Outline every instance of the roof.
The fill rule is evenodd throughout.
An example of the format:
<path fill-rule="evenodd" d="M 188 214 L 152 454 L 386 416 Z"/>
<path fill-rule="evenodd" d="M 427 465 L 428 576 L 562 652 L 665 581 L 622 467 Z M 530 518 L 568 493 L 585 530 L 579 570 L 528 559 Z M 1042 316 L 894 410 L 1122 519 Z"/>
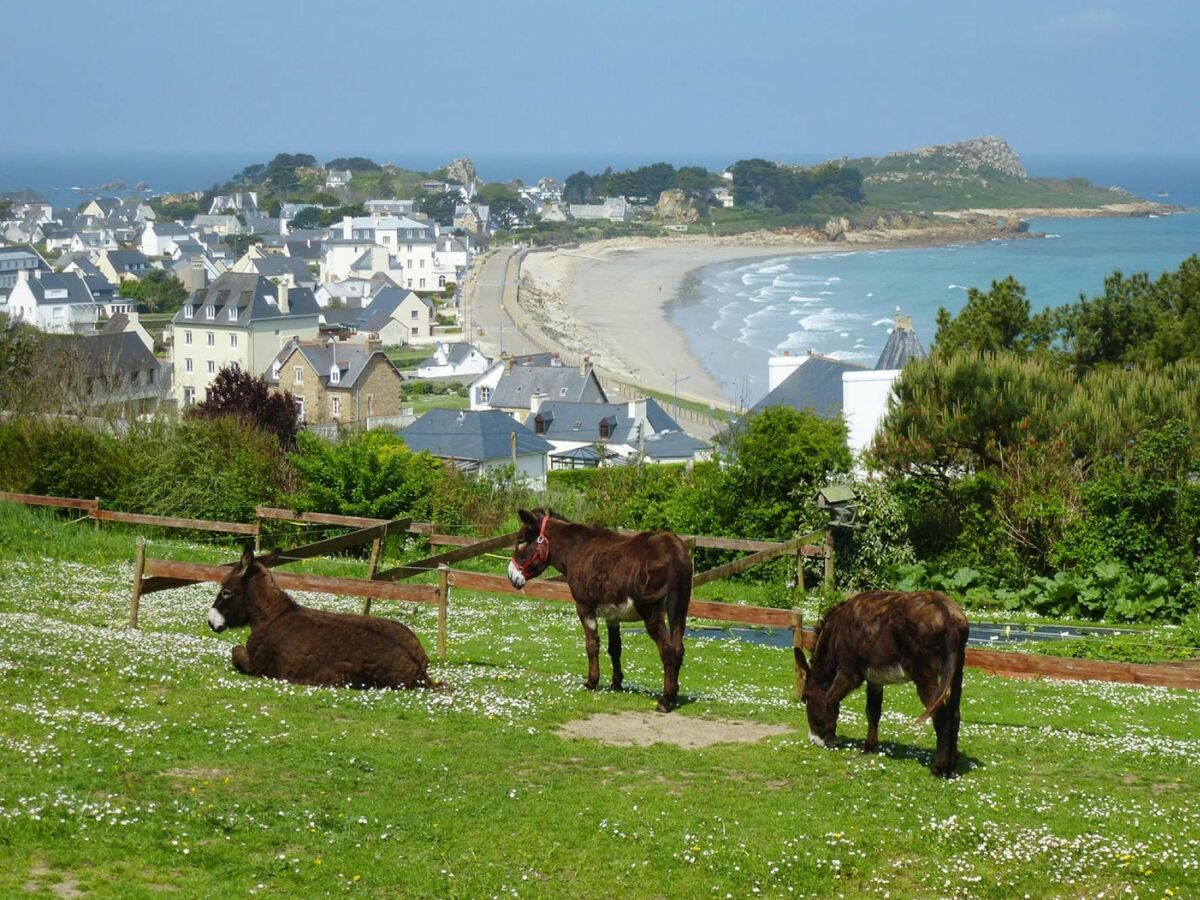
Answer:
<path fill-rule="evenodd" d="M 161 363 L 148 349 L 136 332 L 127 331 L 116 333 L 105 333 L 88 336 L 67 338 L 46 342 L 46 352 L 52 358 L 60 360 L 68 356 L 82 361 L 83 374 L 94 377 L 120 372 L 161 368 Z"/>
<path fill-rule="evenodd" d="M 511 370 L 506 370 L 501 376 L 491 395 L 490 404 L 494 407 L 504 409 L 529 408 L 531 397 L 541 392 L 548 400 L 581 402 L 587 399 L 589 385 L 595 385 L 597 390 L 591 394 L 601 402 L 607 400 L 593 375 L 591 365 L 587 366 L 582 375 L 578 367 L 563 365 L 514 365 Z"/>
<path fill-rule="evenodd" d="M 636 444 L 638 423 L 630 413 L 628 403 L 564 402 L 547 399 L 540 407 L 535 418 L 540 417 L 543 423 L 542 435 L 548 438 L 563 440 L 600 440 L 600 423 L 605 420 L 608 424 L 607 442 Z M 654 399 L 646 399 L 646 438 L 657 432 L 680 431 L 680 427 Z"/>
<path fill-rule="evenodd" d="M 430 299 L 420 297 L 411 291 L 393 287 L 385 287 L 376 293 L 368 306 L 363 309 L 357 324 L 358 330 L 366 332 L 378 332 L 390 321 L 398 308 L 410 297 L 424 305 L 432 314 L 434 307 Z"/>
<path fill-rule="evenodd" d="M 302 259 L 281 254 L 269 254 L 251 261 L 258 274 L 269 277 L 282 277 L 290 274 L 297 283 L 308 283 L 315 282 L 315 277 L 309 269 L 306 262 Z"/>
<path fill-rule="evenodd" d="M 751 413 L 775 406 L 786 406 L 798 410 L 809 409 L 822 418 L 831 419 L 841 415 L 843 408 L 842 374 L 849 371 L 860 371 L 866 369 L 864 365 L 817 354 L 812 353 L 782 382 L 751 409 Z"/>
<path fill-rule="evenodd" d="M 95 301 L 83 278 L 75 272 L 70 273 L 46 273 L 38 277 L 29 277 L 27 282 L 37 303 L 50 305 L 69 304 L 91 304 Z M 48 292 L 65 291 L 66 297 L 47 297 Z"/>
<path fill-rule="evenodd" d="M 512 435 L 517 434 L 517 455 L 544 454 L 552 449 L 552 445 L 500 410 L 478 411 L 458 411 L 447 409 L 432 409 L 402 431 L 400 435 L 411 450 L 424 451 L 443 458 L 482 461 L 508 458 L 512 451 Z"/>
<path fill-rule="evenodd" d="M 139 250 L 109 250 L 106 255 L 110 263 L 118 270 L 145 269 L 152 268 L 149 259 Z"/>
<path fill-rule="evenodd" d="M 646 437 L 643 442 L 643 449 L 645 456 L 654 459 L 692 459 L 697 452 L 711 450 L 711 445 L 682 431 L 665 431 Z"/>
<path fill-rule="evenodd" d="M 215 324 L 247 324 L 250 320 L 306 315 L 317 316 L 321 312 L 311 291 L 306 288 L 293 288 L 288 291 L 288 314 L 280 311 L 277 300 L 280 289 L 264 277 L 255 273 L 240 273 L 226 272 L 219 275 L 209 286 L 192 292 L 184 302 L 184 306 L 172 319 L 172 323 L 192 323 L 209 321 Z M 216 312 L 214 319 L 208 319 L 200 310 L 211 304 Z M 228 310 L 232 307 L 238 310 L 236 319 L 229 319 Z M 188 306 L 194 307 L 192 318 L 183 315 Z"/>
<path fill-rule="evenodd" d="M 372 358 L 377 354 L 395 369 L 395 367 L 379 347 L 369 348 L 365 345 L 334 341 L 295 341 L 287 343 L 273 361 L 264 376 L 268 382 L 278 383 L 278 379 L 273 376 L 276 362 L 282 367 L 295 352 L 301 354 L 318 374 L 322 384 L 327 387 L 351 388 L 364 371 Z M 335 386 L 329 382 L 334 365 L 339 369 L 339 380 Z"/>
<path fill-rule="evenodd" d="M 467 361 L 472 353 L 479 352 L 475 346 L 468 342 L 453 342 L 444 345 L 446 350 L 447 361 L 445 365 L 457 366 Z M 418 367 L 442 366 L 435 355 L 418 362 Z"/>
<path fill-rule="evenodd" d="M 922 359 L 925 355 L 923 347 L 912 326 L 912 317 L 897 316 L 896 324 L 892 331 L 875 367 L 876 370 L 900 370 L 910 359 Z"/>

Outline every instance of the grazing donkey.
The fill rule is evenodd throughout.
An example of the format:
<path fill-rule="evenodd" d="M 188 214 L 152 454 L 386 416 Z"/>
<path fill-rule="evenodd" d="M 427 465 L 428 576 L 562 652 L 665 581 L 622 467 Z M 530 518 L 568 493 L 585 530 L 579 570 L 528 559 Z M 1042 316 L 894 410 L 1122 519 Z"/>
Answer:
<path fill-rule="evenodd" d="M 692 585 L 692 565 L 688 548 L 678 536 L 669 532 L 648 532 L 626 535 L 598 527 L 571 523 L 549 510 L 518 511 L 522 526 L 508 572 L 510 581 L 518 590 L 550 566 L 563 573 L 574 597 L 584 631 L 588 662 L 587 689 L 594 690 L 599 682 L 599 645 L 596 619 L 605 619 L 613 671 L 612 689 L 622 690 L 620 622 L 642 620 L 659 650 L 664 672 L 664 689 L 657 708 L 668 713 L 678 700 L 678 677 L 684 655 L 683 638 Z"/>
<path fill-rule="evenodd" d="M 257 560 L 248 546 L 239 562 L 221 584 L 217 598 L 209 610 L 208 621 L 214 632 L 249 625 L 252 631 L 246 644 L 232 648 L 233 665 L 239 672 L 304 684 L 361 688 L 404 688 L 433 685 L 427 673 L 428 658 L 415 634 L 403 624 L 385 618 L 321 611 L 301 606 L 277 586 L 267 567 L 277 558 L 277 552 Z"/>
<path fill-rule="evenodd" d="M 810 669 L 801 649 L 795 648 L 795 660 L 806 675 L 802 699 L 806 703 L 810 740 L 819 746 L 836 747 L 836 727 L 841 701 L 866 680 L 868 732 L 864 752 L 876 751 L 884 685 L 913 681 L 925 709 L 918 722 L 932 717 L 938 745 L 931 770 L 936 777 L 955 777 L 963 669 L 969 622 L 958 605 L 942 593 L 877 591 L 857 594 L 830 610 L 817 627 Z"/>

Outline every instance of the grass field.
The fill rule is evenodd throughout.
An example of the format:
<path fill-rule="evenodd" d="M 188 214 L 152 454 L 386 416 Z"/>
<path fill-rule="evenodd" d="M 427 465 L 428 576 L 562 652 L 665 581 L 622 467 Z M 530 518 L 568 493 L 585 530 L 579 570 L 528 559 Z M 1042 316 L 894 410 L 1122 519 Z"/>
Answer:
<path fill-rule="evenodd" d="M 865 734 L 861 692 L 846 703 L 840 730 L 847 746 L 833 753 L 807 745 L 801 709 L 791 701 L 791 661 L 781 650 L 722 640 L 692 640 L 681 677 L 686 702 L 669 722 L 724 718 L 784 726 L 788 731 L 751 743 L 684 750 L 668 744 L 625 748 L 555 734 L 560 727 L 598 713 L 650 712 L 661 673 L 648 639 L 631 633 L 625 643 L 627 693 L 585 692 L 582 638 L 572 612 L 556 604 L 452 594 L 448 662 L 434 668 L 445 692 L 358 692 L 308 688 L 246 678 L 230 669 L 228 651 L 246 632 L 213 635 L 204 621 L 215 588 L 204 585 L 151 595 L 142 602 L 143 631 L 126 629 L 134 532 L 61 524 L 42 513 L 0 507 L 0 895 L 46 894 L 138 897 L 173 891 L 185 896 L 706 896 L 1194 896 L 1200 893 L 1200 694 L 1118 685 L 1010 681 L 967 672 L 964 706 L 962 777 L 950 783 L 929 777 L 932 730 L 913 723 L 919 705 L 906 686 L 887 690 L 882 731 L 886 753 L 863 757 L 854 742 Z M 153 533 L 150 554 L 202 560 L 230 557 L 229 545 L 190 544 Z M 433 648 L 434 610 L 377 602 L 376 609 L 406 622 Z M 354 575 L 362 562 L 321 561 L 311 570 Z M 360 601 L 302 595 L 301 601 L 351 611 Z"/>

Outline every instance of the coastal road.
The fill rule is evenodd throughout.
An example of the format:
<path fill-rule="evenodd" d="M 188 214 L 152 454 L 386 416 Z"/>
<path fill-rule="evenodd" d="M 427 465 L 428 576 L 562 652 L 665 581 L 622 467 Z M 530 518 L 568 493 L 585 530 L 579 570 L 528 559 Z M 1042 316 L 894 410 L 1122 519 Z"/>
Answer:
<path fill-rule="evenodd" d="M 464 318 L 470 340 L 476 343 L 488 357 L 499 357 L 502 351 L 515 355 L 540 352 L 541 348 L 534 344 L 520 332 L 505 309 L 505 304 L 516 305 L 517 248 L 501 248 L 489 254 L 475 271 L 465 287 L 463 296 Z"/>

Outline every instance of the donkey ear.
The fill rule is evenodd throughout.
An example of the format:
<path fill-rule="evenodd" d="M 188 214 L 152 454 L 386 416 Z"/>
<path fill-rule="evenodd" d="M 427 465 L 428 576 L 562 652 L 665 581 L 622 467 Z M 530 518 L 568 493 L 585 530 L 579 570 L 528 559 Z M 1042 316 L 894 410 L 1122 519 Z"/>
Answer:
<path fill-rule="evenodd" d="M 278 564 L 279 560 L 283 553 L 279 548 L 275 548 L 264 556 L 258 558 L 259 564 L 266 568 L 270 568 Z"/>
<path fill-rule="evenodd" d="M 807 675 L 811 674 L 810 668 L 803 651 L 802 648 L 793 646 L 794 654 L 797 668 L 801 670 Z"/>
<path fill-rule="evenodd" d="M 531 529 L 538 529 L 539 525 L 539 520 L 530 512 L 523 509 L 518 509 L 518 516 L 522 523 Z"/>
<path fill-rule="evenodd" d="M 248 542 L 244 547 L 243 552 L 238 564 L 237 569 L 238 574 L 244 574 L 248 572 L 254 561 L 254 552 L 253 545 Z"/>

